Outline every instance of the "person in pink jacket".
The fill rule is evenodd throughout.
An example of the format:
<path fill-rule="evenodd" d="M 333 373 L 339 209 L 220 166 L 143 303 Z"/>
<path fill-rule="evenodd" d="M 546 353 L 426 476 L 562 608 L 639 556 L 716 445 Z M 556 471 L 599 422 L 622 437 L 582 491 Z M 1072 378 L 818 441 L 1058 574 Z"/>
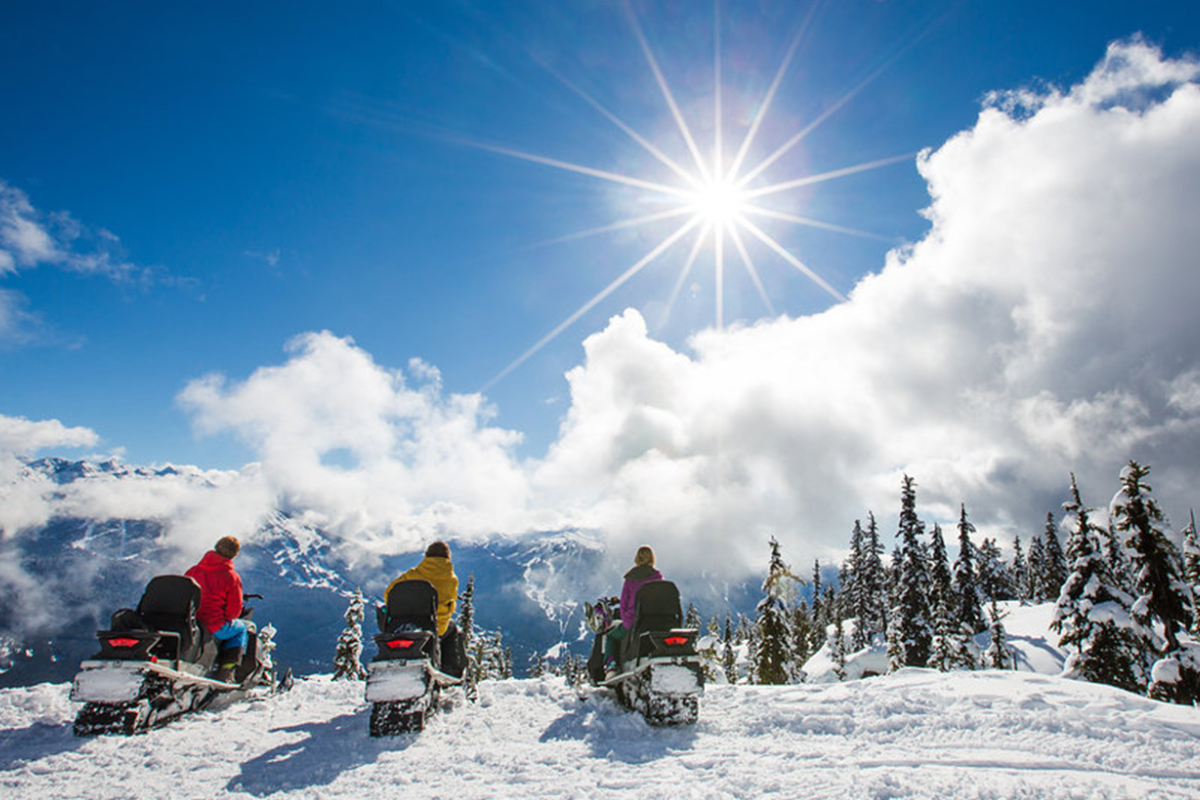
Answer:
<path fill-rule="evenodd" d="M 620 624 L 610 628 L 605 637 L 605 670 L 606 680 L 616 675 L 618 670 L 618 660 L 617 655 L 621 642 L 632 627 L 634 614 L 634 603 L 638 589 L 647 582 L 663 580 L 663 576 L 655 566 L 655 554 L 651 547 L 643 545 L 637 549 L 634 560 L 634 567 L 625 574 L 620 600 Z"/>
<path fill-rule="evenodd" d="M 203 556 L 200 562 L 185 572 L 186 576 L 195 580 L 201 588 L 201 598 L 197 616 L 199 622 L 221 648 L 217 658 L 218 669 L 214 678 L 226 682 L 232 682 L 248 643 L 249 630 L 246 620 L 241 618 L 244 600 L 242 582 L 232 562 L 240 550 L 240 541 L 231 535 L 219 539 L 214 548 Z"/>

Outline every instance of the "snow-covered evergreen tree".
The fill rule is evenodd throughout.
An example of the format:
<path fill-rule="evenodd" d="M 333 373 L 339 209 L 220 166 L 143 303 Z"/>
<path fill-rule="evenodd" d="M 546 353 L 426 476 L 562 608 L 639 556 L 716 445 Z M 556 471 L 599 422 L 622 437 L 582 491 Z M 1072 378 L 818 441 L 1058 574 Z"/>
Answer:
<path fill-rule="evenodd" d="M 693 603 L 689 602 L 685 614 L 684 623 L 684 627 L 699 630 L 702 626 L 702 616 L 699 610 Z"/>
<path fill-rule="evenodd" d="M 1027 559 L 1027 574 L 1025 590 L 1025 596 L 1031 603 L 1043 603 L 1049 599 L 1043 576 L 1045 568 L 1045 552 L 1041 535 L 1034 535 L 1030 542 Z"/>
<path fill-rule="evenodd" d="M 526 675 L 532 679 L 539 678 L 548 673 L 548 666 L 546 658 L 542 652 L 539 651 L 534 653 L 530 661 L 530 665 Z"/>
<path fill-rule="evenodd" d="M 1045 526 L 1042 535 L 1044 551 L 1044 557 L 1039 580 L 1042 586 L 1042 601 L 1056 601 L 1068 576 L 1069 570 L 1068 560 L 1064 553 L 1057 534 L 1057 526 L 1053 512 L 1048 512 Z"/>
<path fill-rule="evenodd" d="M 893 620 L 899 627 L 897 642 L 896 660 L 891 663 L 892 670 L 907 666 L 926 666 L 930 658 L 933 634 L 928 592 L 929 582 L 926 550 L 921 539 L 925 527 L 916 515 L 916 482 L 909 476 L 904 474 L 902 484 L 902 505 L 897 536 L 900 541 L 900 564 L 898 605 L 894 611 Z"/>
<path fill-rule="evenodd" d="M 1007 615 L 1000 611 L 997 600 L 994 596 L 990 602 L 990 643 L 984 654 L 985 663 L 992 669 L 1006 670 L 1015 668 L 1014 653 L 1012 647 L 1008 644 L 1006 631 L 1002 619 Z"/>
<path fill-rule="evenodd" d="M 868 511 L 868 521 L 863 533 L 863 555 L 859 573 L 855 581 L 856 591 L 859 596 L 859 609 L 856 613 L 862 615 L 857 618 L 855 634 L 855 649 L 861 649 L 870 644 L 874 637 L 885 633 L 887 628 L 887 612 L 889 607 L 886 592 L 887 578 L 882 556 L 884 551 L 874 514 Z"/>
<path fill-rule="evenodd" d="M 1188 526 L 1183 533 L 1183 573 L 1184 579 L 1191 589 L 1194 599 L 1200 599 L 1200 540 L 1193 512 Z M 1194 638 L 1200 638 L 1200 609 L 1194 614 L 1191 632 Z"/>
<path fill-rule="evenodd" d="M 814 638 L 813 630 L 815 626 L 807 603 L 802 601 L 794 608 L 793 617 L 795 648 L 793 658 L 796 665 L 801 666 L 806 663 L 813 652 L 811 644 Z"/>
<path fill-rule="evenodd" d="M 833 634 L 833 639 L 830 646 L 835 675 L 840 682 L 846 679 L 847 648 L 846 638 L 844 630 L 844 622 L 841 614 L 837 614 L 832 628 Z"/>
<path fill-rule="evenodd" d="M 796 646 L 791 604 L 800 580 L 783 560 L 779 550 L 779 543 L 772 537 L 770 541 L 771 553 L 767 577 L 762 586 L 764 597 L 757 606 L 756 635 L 751 655 L 754 683 L 774 685 L 796 683 L 800 678 L 800 669 L 794 658 Z"/>
<path fill-rule="evenodd" d="M 995 540 L 990 538 L 984 538 L 978 550 L 977 570 L 980 593 L 987 602 L 992 599 L 1003 600 L 1012 599 L 1013 594 L 1008 569 L 1004 563 L 1001 551 Z"/>
<path fill-rule="evenodd" d="M 976 566 L 979 560 L 978 552 L 970 538 L 970 534 L 975 532 L 975 527 L 969 520 L 964 505 L 960 505 L 960 519 L 958 523 L 958 536 L 959 554 L 954 566 L 953 590 L 956 600 L 956 610 L 958 623 L 973 635 L 982 631 L 986 626 L 983 615 Z"/>
<path fill-rule="evenodd" d="M 1051 629 L 1060 634 L 1060 646 L 1073 650 L 1064 666 L 1064 675 L 1110 685 L 1139 693 L 1144 688 L 1144 673 L 1137 667 L 1141 660 L 1133 630 L 1135 624 L 1130 613 L 1132 598 L 1113 582 L 1096 527 L 1090 520 L 1090 511 L 1082 502 L 1073 473 L 1071 479 L 1071 499 L 1063 505 L 1067 515 L 1068 536 L 1066 554 L 1071 570 L 1056 604 Z"/>
<path fill-rule="evenodd" d="M 726 614 L 722 639 L 722 666 L 727 682 L 731 684 L 738 683 L 737 655 L 731 618 Z"/>
<path fill-rule="evenodd" d="M 1013 599 L 1019 600 L 1024 605 L 1028 600 L 1027 588 L 1029 580 L 1028 569 L 1019 536 L 1015 536 L 1013 546 L 1013 558 L 1010 573 L 1010 589 Z"/>
<path fill-rule="evenodd" d="M 362 624 L 364 617 L 364 602 L 361 590 L 356 588 L 355 593 L 351 596 L 348 607 L 344 615 L 346 625 L 337 641 L 335 653 L 333 680 L 346 679 L 366 679 L 367 669 L 361 664 L 362 642 Z"/>
<path fill-rule="evenodd" d="M 819 561 L 814 559 L 812 583 L 811 615 L 812 623 L 810 631 L 809 652 L 816 652 L 824 645 L 826 637 L 826 628 L 829 619 L 829 615 L 824 594 Z"/>
<path fill-rule="evenodd" d="M 986 626 L 983 613 L 976 571 L 978 553 L 970 537 L 976 528 L 969 520 L 964 504 L 960 504 L 960 518 L 957 525 L 959 554 L 955 562 L 952 586 L 953 604 L 952 611 L 955 622 L 953 630 L 954 667 L 974 670 L 978 665 L 978 648 L 973 637 L 984 630 Z"/>
<path fill-rule="evenodd" d="M 931 534 L 929 599 L 932 610 L 933 637 L 928 665 L 941 671 L 949 671 L 955 664 L 956 642 L 954 634 L 957 628 L 952 608 L 954 598 L 950 566 L 942 532 L 940 526 L 935 524 Z"/>
<path fill-rule="evenodd" d="M 1110 505 L 1110 516 L 1114 529 L 1122 535 L 1133 572 L 1133 586 L 1138 596 L 1132 608 L 1133 619 L 1138 622 L 1151 696 L 1162 697 L 1190 704 L 1200 700 L 1200 673 L 1195 667 L 1200 658 L 1189 639 L 1186 643 L 1181 639 L 1191 627 L 1194 617 L 1193 593 L 1183 578 L 1183 566 L 1178 550 L 1170 538 L 1171 533 L 1145 479 L 1151 470 L 1131 460 L 1121 473 L 1122 486 Z M 1169 660 L 1171 668 L 1156 667 L 1155 662 Z"/>

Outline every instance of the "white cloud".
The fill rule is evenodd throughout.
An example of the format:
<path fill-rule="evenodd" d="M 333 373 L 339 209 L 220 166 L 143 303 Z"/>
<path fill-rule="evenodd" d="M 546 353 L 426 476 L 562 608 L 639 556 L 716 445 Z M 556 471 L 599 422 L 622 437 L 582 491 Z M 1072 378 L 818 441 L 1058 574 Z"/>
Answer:
<path fill-rule="evenodd" d="M 191 382 L 180 395 L 180 403 L 194 415 L 196 427 L 205 433 L 232 432 L 250 444 L 259 455 L 261 479 L 273 495 L 292 508 L 308 509 L 316 520 L 360 549 L 379 552 L 413 550 L 435 536 L 453 534 L 464 536 L 522 527 L 527 521 L 528 481 L 511 453 L 519 440 L 517 434 L 487 425 L 492 413 L 479 395 L 442 395 L 437 371 L 419 361 L 410 364 L 410 374 L 425 383 L 411 388 L 400 371 L 381 367 L 351 341 L 325 332 L 302 335 L 289 344 L 290 359 L 282 366 L 260 368 L 243 382 L 234 384 L 217 375 Z"/>
<path fill-rule="evenodd" d="M 648 339 L 638 314 L 628 312 L 586 343 L 587 361 L 569 375 L 573 402 L 561 436 L 538 473 L 538 487 L 587 510 L 628 547 L 638 539 L 661 542 L 694 567 L 742 557 L 761 561 L 765 529 L 779 535 L 799 562 L 845 545 L 852 522 L 872 508 L 885 527 L 894 524 L 902 472 L 916 476 L 924 515 L 953 520 L 962 501 L 986 535 L 1032 534 L 1062 495 L 1072 469 L 1101 505 L 1126 458 L 1139 457 L 1173 484 L 1196 485 L 1200 476 L 1200 407 L 1193 398 L 1200 361 L 1200 278 L 1195 259 L 1200 243 L 1194 212 L 1200 203 L 1200 96 L 1193 61 L 1171 61 L 1140 41 L 1115 44 L 1093 75 L 1072 90 L 996 97 L 973 126 L 918 161 L 932 196 L 930 235 L 909 249 L 893 252 L 883 270 L 859 283 L 846 303 L 808 319 L 778 319 L 695 337 L 689 357 Z M 1181 513 L 1194 497 L 1166 498 Z"/>
<path fill-rule="evenodd" d="M 19 417 L 0 416 L 0 452 L 12 454 L 28 455 L 51 448 L 65 447 L 69 448 L 94 446 L 98 440 L 97 434 L 92 430 L 81 427 L 67 427 L 57 420 L 32 421 Z"/>

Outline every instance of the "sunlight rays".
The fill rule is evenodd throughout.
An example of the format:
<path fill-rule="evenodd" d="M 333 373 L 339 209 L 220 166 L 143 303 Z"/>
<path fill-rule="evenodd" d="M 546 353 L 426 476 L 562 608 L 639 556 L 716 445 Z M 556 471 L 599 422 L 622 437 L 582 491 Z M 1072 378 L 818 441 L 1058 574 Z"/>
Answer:
<path fill-rule="evenodd" d="M 713 3 L 712 150 L 706 156 L 693 134 L 630 2 L 623 0 L 622 9 L 679 137 L 694 163 L 694 169 L 685 166 L 590 94 L 545 63 L 541 64 L 553 77 L 624 134 L 679 180 L 678 185 L 654 179 L 653 173 L 625 174 L 493 144 L 458 139 L 468 146 L 647 192 L 646 199 L 669 203 L 671 208 L 617 221 L 544 242 L 537 246 L 575 240 L 615 231 L 646 227 L 682 216 L 685 221 L 486 383 L 484 391 L 511 373 L 616 290 L 694 231 L 695 237 L 675 279 L 659 323 L 664 326 L 707 244 L 712 253 L 715 327 L 725 325 L 726 252 L 735 253 L 769 314 L 776 312 L 748 246 L 748 237 L 790 266 L 839 303 L 847 297 L 749 217 L 755 217 L 842 234 L 889 242 L 889 238 L 763 205 L 769 199 L 794 190 L 911 161 L 916 153 L 901 154 L 753 186 L 813 131 L 850 102 L 897 59 L 895 53 L 810 122 L 765 157 L 747 166 L 762 126 L 821 4 L 812 5 L 795 33 L 726 168 L 721 8 L 720 0 Z"/>

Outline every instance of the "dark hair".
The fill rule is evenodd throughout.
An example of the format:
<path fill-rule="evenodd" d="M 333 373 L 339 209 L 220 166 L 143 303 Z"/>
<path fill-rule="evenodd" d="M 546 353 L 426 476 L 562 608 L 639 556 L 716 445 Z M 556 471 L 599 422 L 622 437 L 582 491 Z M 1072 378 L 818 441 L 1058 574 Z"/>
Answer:
<path fill-rule="evenodd" d="M 425 557 L 437 557 L 450 559 L 450 550 L 447 544 L 442 541 L 436 541 L 429 545 L 425 553 Z"/>
<path fill-rule="evenodd" d="M 230 536 L 223 536 L 216 544 L 213 549 L 219 554 L 227 558 L 232 559 L 237 555 L 240 550 L 240 542 L 236 537 Z"/>

